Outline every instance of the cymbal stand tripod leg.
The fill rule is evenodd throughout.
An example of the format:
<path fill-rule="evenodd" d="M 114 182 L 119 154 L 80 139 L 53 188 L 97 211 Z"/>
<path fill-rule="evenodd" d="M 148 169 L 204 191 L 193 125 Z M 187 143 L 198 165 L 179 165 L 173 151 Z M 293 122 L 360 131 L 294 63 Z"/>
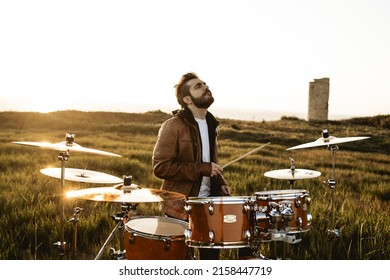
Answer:
<path fill-rule="evenodd" d="M 65 222 L 64 207 L 64 198 L 61 194 L 60 199 L 59 209 L 60 213 L 60 241 L 54 244 L 58 247 L 60 257 L 63 258 L 65 254 L 65 247 L 66 243 L 64 239 L 64 226 Z M 63 152 L 58 155 L 58 158 L 61 162 L 61 193 L 63 192 L 65 183 L 65 165 L 68 160 L 70 155 L 68 151 L 64 152 Z"/>
<path fill-rule="evenodd" d="M 338 150 L 339 149 L 337 145 L 328 146 L 329 149 L 332 153 L 332 178 L 330 179 L 326 182 L 329 187 L 330 187 L 331 191 L 330 196 L 331 194 L 330 201 L 331 201 L 330 208 L 330 216 L 329 227 L 327 231 L 327 238 L 329 249 L 328 253 L 329 253 L 328 259 L 331 260 L 332 258 L 332 251 L 333 247 L 334 239 L 339 236 L 339 234 L 338 229 L 335 229 L 334 222 L 334 193 L 336 185 L 335 170 L 335 155 Z"/>
<path fill-rule="evenodd" d="M 104 244 L 95 258 L 95 260 L 100 260 L 109 243 L 110 243 L 112 239 L 116 233 L 120 228 L 123 228 L 123 219 L 120 219 L 117 223 L 117 224 L 107 239 Z"/>
<path fill-rule="evenodd" d="M 123 230 L 125 223 L 124 221 L 128 218 L 128 214 L 129 210 L 135 210 L 137 205 L 129 204 L 125 204 L 125 203 L 121 205 L 122 211 L 123 212 L 118 213 L 112 217 L 116 222 L 117 220 L 117 224 L 105 242 L 95 258 L 95 260 L 99 260 L 108 246 L 112 239 L 115 235 L 118 230 L 121 229 L 120 242 L 120 249 L 116 252 L 112 247 L 111 249 L 113 253 L 113 254 L 118 260 L 122 260 L 125 258 L 124 241 L 124 230 Z"/>

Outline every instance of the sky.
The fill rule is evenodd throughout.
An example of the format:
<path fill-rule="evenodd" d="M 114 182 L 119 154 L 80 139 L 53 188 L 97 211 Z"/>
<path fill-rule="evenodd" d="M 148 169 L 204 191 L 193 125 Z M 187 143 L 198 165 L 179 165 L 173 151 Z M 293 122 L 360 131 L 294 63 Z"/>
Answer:
<path fill-rule="evenodd" d="M 330 78 L 329 118 L 360 116 L 371 116 L 390 113 L 390 0 L 212 0 L 142 0 L 92 1 L 22 0 L 0 1 L 0 111 L 25 111 L 48 112 L 61 110 L 143 112 L 154 110 L 169 112 L 178 108 L 173 87 L 183 73 L 195 72 L 208 84 L 216 100 L 210 109 L 216 116 L 258 120 L 267 119 L 271 112 L 289 116 L 307 117 L 309 85 L 315 79 Z"/>

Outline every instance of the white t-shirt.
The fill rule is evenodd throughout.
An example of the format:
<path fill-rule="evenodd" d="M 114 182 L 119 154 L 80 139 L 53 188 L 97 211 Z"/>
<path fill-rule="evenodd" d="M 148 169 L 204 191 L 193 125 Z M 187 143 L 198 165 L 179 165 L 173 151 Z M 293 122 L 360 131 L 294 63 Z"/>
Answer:
<path fill-rule="evenodd" d="M 203 162 L 210 162 L 210 150 L 209 137 L 208 128 L 207 124 L 206 119 L 202 119 L 194 118 L 197 122 L 199 127 L 202 145 L 202 158 Z M 210 195 L 210 177 L 205 176 L 202 178 L 202 182 L 201 186 L 198 197 L 206 197 Z"/>

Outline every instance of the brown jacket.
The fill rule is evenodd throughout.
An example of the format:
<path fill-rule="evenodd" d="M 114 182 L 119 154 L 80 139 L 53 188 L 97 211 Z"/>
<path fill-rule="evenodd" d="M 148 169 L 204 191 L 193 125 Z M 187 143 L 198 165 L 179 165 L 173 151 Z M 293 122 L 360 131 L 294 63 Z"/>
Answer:
<path fill-rule="evenodd" d="M 199 192 L 203 176 L 210 176 L 212 167 L 210 162 L 202 162 L 202 147 L 198 125 L 189 109 L 181 109 L 172 117 L 163 123 L 159 131 L 157 141 L 154 148 L 152 161 L 154 174 L 159 178 L 164 179 L 161 188 L 165 190 L 181 193 L 187 197 L 197 197 Z M 212 114 L 208 112 L 206 118 L 209 130 L 210 148 L 210 153 L 211 161 L 216 163 L 218 162 L 217 147 L 217 130 L 219 123 Z M 167 201 L 162 203 L 162 211 L 167 214 L 174 217 L 185 220 L 188 218 L 184 210 L 184 201 Z M 217 196 L 222 195 L 221 186 L 227 184 L 226 180 L 221 176 L 211 177 L 211 196 Z"/>

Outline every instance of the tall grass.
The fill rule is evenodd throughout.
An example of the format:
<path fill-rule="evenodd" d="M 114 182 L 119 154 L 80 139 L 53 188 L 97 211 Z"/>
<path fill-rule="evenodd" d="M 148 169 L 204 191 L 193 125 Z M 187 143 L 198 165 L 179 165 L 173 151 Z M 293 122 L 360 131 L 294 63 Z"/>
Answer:
<path fill-rule="evenodd" d="M 288 246 L 287 251 L 283 242 L 261 242 L 258 247 L 258 254 L 270 258 L 276 250 L 279 256 L 286 253 L 289 259 L 328 259 L 331 251 L 331 259 L 362 259 L 367 260 L 390 259 L 389 233 L 390 229 L 389 204 L 390 192 L 389 145 L 390 133 L 388 129 L 340 122 L 310 123 L 293 119 L 286 119 L 276 122 L 250 122 L 230 120 L 222 120 L 220 135 L 220 163 L 223 164 L 271 140 L 271 145 L 225 169 L 224 174 L 230 185 L 234 196 L 255 196 L 257 192 L 268 190 L 301 189 L 309 191 L 311 200 L 310 209 L 313 219 L 310 231 L 295 234 L 299 242 Z M 60 202 L 66 190 L 104 186 L 100 185 L 66 181 L 63 188 L 59 179 L 48 177 L 40 173 L 40 169 L 60 166 L 57 151 L 11 144 L 12 141 L 63 142 L 66 131 L 76 134 L 75 142 L 85 147 L 98 149 L 123 155 L 118 158 L 72 152 L 65 167 L 92 170 L 116 176 L 132 175 L 134 183 L 146 188 L 160 188 L 161 180 L 153 176 L 151 162 L 152 152 L 159 126 L 168 116 L 158 112 L 143 115 L 78 113 L 72 112 L 72 119 L 61 122 L 60 113 L 54 114 L 57 124 L 53 121 L 46 122 L 52 115 L 31 120 L 31 115 L 10 114 L 13 121 L 7 121 L 3 113 L 0 136 L 0 249 L 0 259 L 58 259 L 59 255 L 55 243 L 59 240 Z M 121 205 L 113 202 L 100 202 L 78 199 L 65 199 L 64 210 L 66 221 L 64 230 L 67 247 L 66 259 L 94 259 L 116 224 L 114 217 L 121 212 Z M 324 147 L 292 151 L 286 151 L 288 147 L 316 140 L 325 126 L 336 136 L 371 136 L 368 140 L 342 144 L 335 158 L 335 170 L 333 170 L 331 152 Z M 295 159 L 297 168 L 321 171 L 320 177 L 292 182 L 264 177 L 264 172 L 290 168 L 290 156 Z M 132 215 L 161 216 L 158 203 L 140 203 Z M 110 247 L 118 249 L 122 238 L 116 234 L 103 256 L 104 259 L 112 259 Z M 328 239 L 328 231 L 331 214 L 333 215 L 335 228 L 339 230 L 339 235 L 331 243 Z M 237 257 L 236 250 L 223 250 L 223 258 L 232 259 Z M 332 190 L 326 183 L 333 175 L 335 171 L 336 187 Z M 76 207 L 82 207 L 77 223 L 71 221 Z M 332 196 L 334 204 L 334 213 L 329 212 Z M 77 227 L 77 243 L 72 237 Z M 76 244 L 77 251 L 71 252 Z M 29 120 L 35 125 L 29 127 Z"/>

